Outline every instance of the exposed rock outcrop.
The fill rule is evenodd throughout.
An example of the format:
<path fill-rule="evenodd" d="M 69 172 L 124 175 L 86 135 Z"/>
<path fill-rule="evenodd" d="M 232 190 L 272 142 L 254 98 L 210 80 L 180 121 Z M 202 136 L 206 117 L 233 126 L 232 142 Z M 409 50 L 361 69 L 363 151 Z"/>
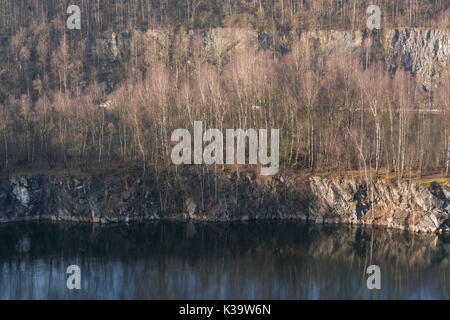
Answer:
<path fill-rule="evenodd" d="M 402 30 L 390 30 L 385 35 L 385 45 L 386 51 L 385 58 L 387 66 L 393 73 L 398 69 L 402 68 L 416 76 L 422 77 L 425 86 L 430 86 L 432 80 L 437 77 L 446 70 L 449 71 L 450 61 L 450 42 L 449 31 L 439 30 L 406 29 Z"/>
<path fill-rule="evenodd" d="M 224 221 L 266 219 L 290 219 L 305 220 L 315 223 L 336 223 L 371 224 L 422 232 L 448 231 L 450 227 L 449 205 L 450 201 L 450 186 L 434 183 L 427 187 L 414 183 L 377 180 L 369 190 L 363 181 L 315 176 L 308 181 L 294 176 L 262 178 L 250 173 L 238 175 L 227 173 L 199 178 L 195 173 L 178 176 L 168 176 L 159 180 L 154 176 L 144 180 L 130 176 L 105 178 L 95 177 L 86 178 L 42 176 L 14 177 L 0 181 L 0 222 L 47 220 L 104 223 L 143 220 L 174 219 L 208 221 Z"/>
<path fill-rule="evenodd" d="M 296 191 L 294 183 L 277 178 L 266 181 L 251 175 L 226 174 L 216 179 L 204 177 L 200 180 L 197 175 L 188 175 L 168 178 L 158 181 L 153 177 L 145 181 L 135 177 L 122 177 L 103 179 L 99 177 L 81 178 L 68 177 L 60 178 L 49 176 L 15 177 L 0 181 L 0 222 L 40 220 L 46 220 L 107 223 L 111 222 L 159 219 L 187 219 L 207 221 L 223 221 L 284 218 L 307 219 L 306 201 L 301 194 Z"/>
<path fill-rule="evenodd" d="M 371 35 L 366 31 L 332 31 L 320 30 L 306 31 L 299 34 L 276 35 L 279 47 L 285 52 L 290 48 L 294 39 L 298 39 L 327 56 L 348 50 L 356 55 L 363 53 L 369 39 L 374 39 L 371 43 L 372 49 L 380 52 L 387 69 L 394 73 L 398 70 L 403 69 L 421 78 L 425 87 L 429 87 L 434 79 L 438 78 L 443 73 L 448 72 L 450 65 L 450 30 L 414 29 L 393 29 L 380 31 Z M 169 57 L 171 48 L 177 43 L 188 49 L 192 44 L 201 44 L 208 55 L 208 59 L 216 63 L 220 63 L 227 59 L 231 53 L 237 50 L 260 49 L 268 49 L 274 42 L 273 35 L 248 29 L 217 28 L 217 29 L 191 31 L 187 34 L 179 34 L 175 35 L 161 30 L 150 30 L 145 32 L 133 31 L 118 33 L 111 32 L 100 34 L 89 34 L 85 39 L 86 54 L 95 57 L 106 64 L 128 59 L 139 52 L 145 52 L 148 61 L 156 60 L 161 57 Z M 146 48 L 144 51 L 138 48 Z"/>
<path fill-rule="evenodd" d="M 420 232 L 448 231 L 450 227 L 450 216 L 449 212 L 450 202 L 450 184 L 442 186 L 434 182 L 427 188 L 417 183 L 390 181 L 378 179 L 369 187 L 361 179 L 354 179 L 312 177 L 311 182 L 311 190 L 314 195 L 309 207 L 309 219 L 316 222 L 335 223 L 372 224 Z"/>
<path fill-rule="evenodd" d="M 362 54 L 369 39 L 376 40 L 371 42 L 372 48 L 381 52 L 386 68 L 394 74 L 398 70 L 402 69 L 410 73 L 414 76 L 420 77 L 425 87 L 430 87 L 433 81 L 438 78 L 442 74 L 449 71 L 450 63 L 450 30 L 414 29 L 393 29 L 391 30 L 382 30 L 381 32 L 371 35 L 366 32 L 360 31 L 311 31 L 303 33 L 300 38 L 303 42 L 308 41 L 311 43 L 316 42 L 316 47 L 325 54 L 329 56 L 340 52 L 349 51 L 357 55 Z"/>

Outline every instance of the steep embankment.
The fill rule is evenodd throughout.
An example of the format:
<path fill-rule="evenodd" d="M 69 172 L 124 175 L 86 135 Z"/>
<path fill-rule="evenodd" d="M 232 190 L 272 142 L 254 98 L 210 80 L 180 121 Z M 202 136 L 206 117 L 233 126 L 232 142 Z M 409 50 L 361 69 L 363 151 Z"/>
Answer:
<path fill-rule="evenodd" d="M 423 186 L 417 183 L 377 180 L 369 190 L 364 182 L 358 179 L 329 178 L 316 176 L 309 179 L 299 179 L 294 176 L 263 178 L 250 174 L 223 174 L 216 177 L 204 177 L 200 179 L 194 174 L 167 177 L 159 180 L 154 176 L 145 181 L 132 176 L 105 178 L 95 177 L 85 178 L 41 176 L 17 177 L 0 181 L 0 222 L 47 220 L 101 223 L 159 219 L 174 219 L 210 221 L 225 221 L 259 219 L 298 219 L 318 223 L 337 223 L 372 224 L 421 232 L 447 231 L 450 227 L 449 205 L 450 201 L 450 185 L 433 183 L 429 186 Z"/>

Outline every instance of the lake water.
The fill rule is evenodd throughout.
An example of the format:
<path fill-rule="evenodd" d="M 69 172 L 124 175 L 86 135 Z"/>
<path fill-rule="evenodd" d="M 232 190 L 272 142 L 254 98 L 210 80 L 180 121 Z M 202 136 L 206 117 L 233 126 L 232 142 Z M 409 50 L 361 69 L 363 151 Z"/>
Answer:
<path fill-rule="evenodd" d="M 43 223 L 0 224 L 0 299 L 450 299 L 450 235 L 421 235 L 395 230 L 346 226 L 330 226 L 309 225 L 292 221 L 263 221 L 259 222 L 218 224 L 164 222 L 109 226 Z M 77 264 L 81 270 L 81 290 L 69 291 L 66 286 L 66 267 Z M 370 265 L 379 265 L 381 272 L 381 290 L 369 290 L 366 285 L 367 279 L 366 268 Z"/>

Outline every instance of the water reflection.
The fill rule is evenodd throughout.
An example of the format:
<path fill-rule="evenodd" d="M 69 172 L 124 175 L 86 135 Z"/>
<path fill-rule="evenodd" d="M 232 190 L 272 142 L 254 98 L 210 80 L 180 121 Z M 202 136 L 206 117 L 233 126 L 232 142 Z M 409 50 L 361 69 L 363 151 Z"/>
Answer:
<path fill-rule="evenodd" d="M 0 299 L 295 299 L 450 299 L 450 235 L 421 235 L 393 230 L 344 226 L 327 226 L 307 225 L 295 222 L 266 222 L 218 224 L 205 224 L 162 222 L 130 225 L 100 226 L 44 223 L 10 224 L 0 226 Z M 80 265 L 82 272 L 82 291 L 69 291 L 66 287 L 66 268 L 73 264 Z M 371 291 L 366 288 L 366 267 L 374 263 L 381 267 L 381 290 Z"/>

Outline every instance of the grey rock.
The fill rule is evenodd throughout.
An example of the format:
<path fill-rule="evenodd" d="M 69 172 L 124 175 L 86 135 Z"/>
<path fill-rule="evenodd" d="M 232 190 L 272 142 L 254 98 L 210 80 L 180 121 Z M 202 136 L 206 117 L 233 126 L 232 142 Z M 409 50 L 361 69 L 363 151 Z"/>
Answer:
<path fill-rule="evenodd" d="M 300 181 L 290 176 L 261 179 L 257 176 L 250 179 L 245 175 L 238 176 L 227 173 L 219 174 L 216 193 L 206 189 L 202 197 L 200 193 L 199 178 L 196 174 L 188 173 L 170 181 L 162 181 L 165 185 L 161 188 L 161 181 L 150 177 L 146 181 L 130 176 L 123 178 L 108 177 L 108 182 L 99 177 L 85 178 L 47 177 L 35 176 L 26 178 L 13 176 L 10 180 L 0 179 L 0 222 L 40 220 L 68 221 L 102 223 L 140 221 L 146 219 L 191 219 L 209 221 L 224 221 L 262 219 L 293 219 L 308 220 L 314 223 L 334 223 L 375 224 L 388 227 L 406 229 L 416 232 L 441 232 L 450 230 L 449 202 L 449 187 L 435 184 L 429 187 L 424 187 L 417 184 L 405 182 L 391 184 L 378 179 L 368 191 L 366 182 L 356 179 L 342 179 L 314 176 L 309 181 Z M 209 185 L 213 186 L 215 181 L 210 181 Z"/>
<path fill-rule="evenodd" d="M 449 200 L 448 193 L 444 192 L 446 186 L 442 187 L 436 184 L 432 187 L 423 187 L 416 183 L 400 182 L 393 186 L 380 179 L 368 186 L 364 181 L 359 181 L 321 177 L 311 177 L 311 191 L 313 195 L 309 208 L 309 214 L 312 220 L 319 221 L 322 217 L 326 221 L 330 221 L 329 215 L 333 214 L 335 220 L 346 221 L 363 224 L 375 224 L 421 232 L 432 232 L 448 230 L 447 223 L 450 217 L 448 209 Z M 352 198 L 348 190 L 357 190 Z"/>

